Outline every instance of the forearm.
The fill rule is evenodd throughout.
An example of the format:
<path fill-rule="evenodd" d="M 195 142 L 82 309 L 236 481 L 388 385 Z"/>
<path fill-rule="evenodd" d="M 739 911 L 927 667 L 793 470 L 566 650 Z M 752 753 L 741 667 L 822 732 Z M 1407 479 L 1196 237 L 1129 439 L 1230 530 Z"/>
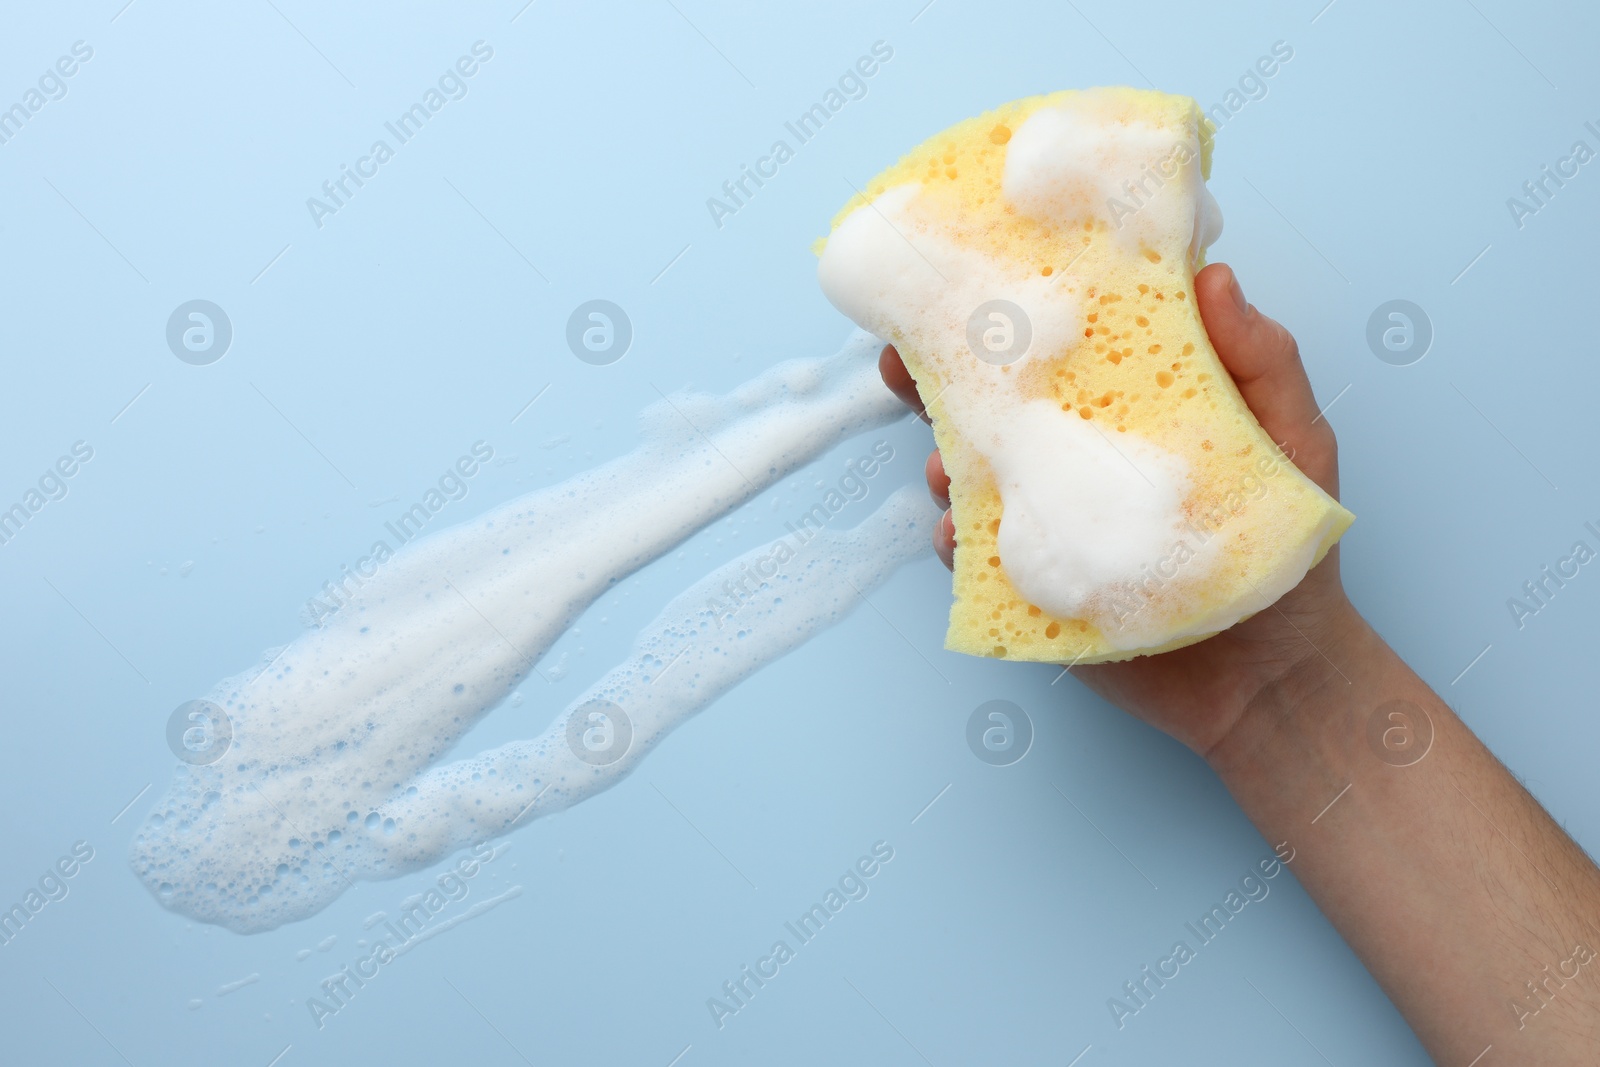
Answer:
<path fill-rule="evenodd" d="M 1271 843 L 1288 842 L 1298 879 L 1368 967 L 1438 1062 L 1465 1066 L 1492 1044 L 1494 1062 L 1593 1063 L 1600 1043 L 1600 871 L 1444 704 L 1354 612 L 1338 637 L 1262 693 L 1209 758 L 1249 817 Z"/>

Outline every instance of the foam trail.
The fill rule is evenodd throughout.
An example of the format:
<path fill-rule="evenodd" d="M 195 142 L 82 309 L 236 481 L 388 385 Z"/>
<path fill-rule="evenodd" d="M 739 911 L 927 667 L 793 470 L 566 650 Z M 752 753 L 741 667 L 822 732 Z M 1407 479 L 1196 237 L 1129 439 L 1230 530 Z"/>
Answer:
<path fill-rule="evenodd" d="M 555 639 L 606 588 L 839 441 L 903 413 L 875 374 L 876 340 L 859 330 L 836 356 L 782 363 L 723 397 L 678 395 L 645 409 L 640 447 L 614 461 L 406 546 L 380 568 L 322 628 L 302 636 L 258 668 L 219 683 L 208 698 L 226 711 L 232 730 L 231 748 L 213 765 L 180 766 L 177 778 L 137 832 L 130 859 L 135 871 L 162 902 L 193 917 L 243 930 L 265 929 L 314 913 L 355 878 L 401 873 L 365 858 L 343 870 L 341 842 L 366 834 L 369 813 L 400 794 L 520 682 Z"/>
<path fill-rule="evenodd" d="M 840 532 L 825 530 L 795 552 L 786 538 L 756 549 L 724 565 L 675 598 L 637 638 L 630 657 L 589 689 L 539 738 L 514 742 L 431 770 L 416 781 L 414 789 L 378 810 L 402 829 L 383 849 L 385 861 L 406 870 L 428 865 L 458 849 L 499 834 L 540 815 L 562 810 L 614 785 L 634 769 L 665 736 L 732 687 L 839 620 L 900 565 L 927 555 L 928 538 L 939 513 L 923 493 L 904 487 L 855 528 Z M 765 579 L 729 616 L 710 605 L 727 599 L 726 584 L 754 572 Z M 585 743 L 584 737 L 598 730 L 601 738 Z"/>
<path fill-rule="evenodd" d="M 192 850 L 164 873 L 191 904 L 182 910 L 245 932 L 268 928 L 317 912 L 357 879 L 395 877 L 430 865 L 458 850 L 584 800 L 621 780 L 670 732 L 741 681 L 837 621 L 902 564 L 926 555 L 928 538 L 939 513 L 923 494 L 904 487 L 853 530 L 820 532 L 797 550 L 787 537 L 756 549 L 718 568 L 675 598 L 636 640 L 630 656 L 575 702 L 538 738 L 512 743 L 426 771 L 390 800 L 313 844 L 310 864 L 282 860 L 282 844 L 306 833 L 288 813 L 256 810 L 252 826 L 230 825 L 233 836 L 223 846 Z M 197 882 L 222 875 L 235 885 L 274 886 L 246 897 L 192 894 Z M 731 602 L 724 589 L 743 580 L 749 593 Z M 604 729 L 607 745 L 585 744 L 585 734 Z"/>

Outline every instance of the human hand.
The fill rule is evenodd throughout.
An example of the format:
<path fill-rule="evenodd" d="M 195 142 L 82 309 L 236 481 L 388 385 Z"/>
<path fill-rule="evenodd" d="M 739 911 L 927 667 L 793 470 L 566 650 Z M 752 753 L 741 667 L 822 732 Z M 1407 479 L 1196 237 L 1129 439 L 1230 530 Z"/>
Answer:
<path fill-rule="evenodd" d="M 1075 666 L 1071 671 L 1107 699 L 1208 757 L 1229 734 L 1254 700 L 1309 672 L 1318 677 L 1333 670 L 1321 651 L 1364 625 L 1342 589 L 1337 546 L 1292 591 L 1247 619 L 1208 640 L 1167 653 L 1116 663 Z M 1195 276 L 1196 303 L 1214 348 L 1259 423 L 1297 466 L 1330 495 L 1338 497 L 1337 449 L 1333 431 L 1320 413 L 1294 339 L 1285 328 L 1247 303 L 1230 267 L 1212 263 Z M 934 533 L 934 549 L 947 566 L 952 566 L 957 535 L 949 509 L 949 484 L 938 450 L 929 456 L 925 474 L 934 500 L 946 510 Z M 893 346 L 884 347 L 879 368 L 887 387 L 926 419 L 916 385 Z"/>
<path fill-rule="evenodd" d="M 1518 1062 L 1551 1065 L 1593 1064 L 1600 1041 L 1600 985 L 1572 981 L 1596 957 L 1590 937 L 1600 905 L 1600 870 L 1449 707 L 1357 613 L 1341 587 L 1337 546 L 1288 593 L 1222 633 L 1176 651 L 1115 663 L 1068 667 L 1096 692 L 1202 754 L 1248 817 L 1378 981 L 1436 1063 Z M 1212 264 L 1194 279 L 1195 303 L 1211 341 L 1247 406 L 1287 457 L 1331 496 L 1338 492 L 1336 447 L 1288 330 L 1247 304 L 1229 267 Z M 949 566 L 958 536 L 949 511 L 949 481 L 937 451 L 926 468 L 930 492 L 946 511 L 934 534 L 934 548 Z M 879 359 L 883 380 L 913 410 L 924 411 L 914 382 L 892 346 Z"/>

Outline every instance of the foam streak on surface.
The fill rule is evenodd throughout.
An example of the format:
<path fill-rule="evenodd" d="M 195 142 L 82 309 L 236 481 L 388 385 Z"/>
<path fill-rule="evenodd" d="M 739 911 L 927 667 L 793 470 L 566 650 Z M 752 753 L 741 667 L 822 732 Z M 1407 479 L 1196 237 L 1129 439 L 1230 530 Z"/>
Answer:
<path fill-rule="evenodd" d="M 380 809 L 379 815 L 407 828 L 403 843 L 389 849 L 388 861 L 407 869 L 432 863 L 457 849 L 504 832 L 539 815 L 559 811 L 613 785 L 633 770 L 665 735 L 741 681 L 843 617 L 900 565 L 927 556 L 927 541 L 938 514 L 924 494 L 904 487 L 857 527 L 843 531 L 824 530 L 785 561 L 729 619 L 707 605 L 723 595 L 725 582 L 755 570 L 790 543 L 785 539 L 754 550 L 716 570 L 673 600 L 637 638 L 631 655 L 581 697 L 539 738 L 515 742 L 432 770 L 417 780 L 415 789 Z M 632 736 L 616 759 L 595 766 L 579 758 L 567 738 L 588 727 L 594 708 L 622 709 Z"/>
<path fill-rule="evenodd" d="M 162 903 L 199 919 L 245 931 L 269 928 L 317 911 L 357 877 L 403 874 L 377 850 L 347 847 L 362 834 L 395 840 L 397 827 L 372 814 L 400 794 L 524 679 L 555 638 L 605 589 L 839 441 L 902 413 L 876 376 L 877 341 L 860 331 L 833 357 L 782 363 L 723 397 L 677 395 L 644 411 L 641 446 L 618 459 L 403 548 L 323 628 L 304 634 L 263 666 L 219 683 L 208 698 L 225 709 L 232 727 L 232 746 L 216 764 L 179 767 L 177 778 L 136 834 L 130 861 Z"/>

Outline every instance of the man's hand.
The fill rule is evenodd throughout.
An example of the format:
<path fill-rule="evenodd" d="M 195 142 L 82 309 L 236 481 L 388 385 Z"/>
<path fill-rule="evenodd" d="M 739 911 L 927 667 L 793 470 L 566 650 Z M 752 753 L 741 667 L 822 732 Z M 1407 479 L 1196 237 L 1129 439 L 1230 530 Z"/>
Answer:
<path fill-rule="evenodd" d="M 1171 653 L 1073 669 L 1092 689 L 1204 755 L 1269 843 L 1293 849 L 1295 875 L 1373 974 L 1438 1063 L 1461 1067 L 1535 1063 L 1545 1067 L 1600 1063 L 1600 871 L 1442 701 L 1354 610 L 1341 588 L 1337 546 L 1294 590 L 1224 633 Z M 1214 264 L 1196 276 L 1196 300 L 1213 345 L 1260 423 L 1309 477 L 1337 496 L 1335 437 L 1319 412 L 1292 336 L 1245 302 L 1230 269 Z M 890 388 L 920 412 L 915 386 L 894 349 L 886 348 L 879 365 Z M 930 491 L 948 509 L 949 481 L 935 452 L 926 467 Z M 947 512 L 935 533 L 935 548 L 948 566 L 957 535 Z"/>
<path fill-rule="evenodd" d="M 1205 756 L 1225 737 L 1257 694 L 1283 677 L 1359 621 L 1340 585 L 1337 545 L 1298 586 L 1272 605 L 1210 640 L 1166 654 L 1118 663 L 1074 667 L 1072 672 L 1107 699 L 1171 735 Z M 1284 327 L 1248 304 L 1230 267 L 1218 263 L 1201 270 L 1194 283 L 1196 301 L 1212 343 L 1243 398 L 1266 431 L 1296 465 L 1330 495 L 1338 496 L 1337 449 L 1333 431 L 1320 414 L 1294 339 Z M 925 476 L 934 499 L 946 511 L 934 533 L 935 552 L 950 567 L 957 535 L 949 510 L 949 481 L 937 450 L 928 459 Z M 926 418 L 914 381 L 891 345 L 883 350 L 879 369 L 890 390 Z"/>

